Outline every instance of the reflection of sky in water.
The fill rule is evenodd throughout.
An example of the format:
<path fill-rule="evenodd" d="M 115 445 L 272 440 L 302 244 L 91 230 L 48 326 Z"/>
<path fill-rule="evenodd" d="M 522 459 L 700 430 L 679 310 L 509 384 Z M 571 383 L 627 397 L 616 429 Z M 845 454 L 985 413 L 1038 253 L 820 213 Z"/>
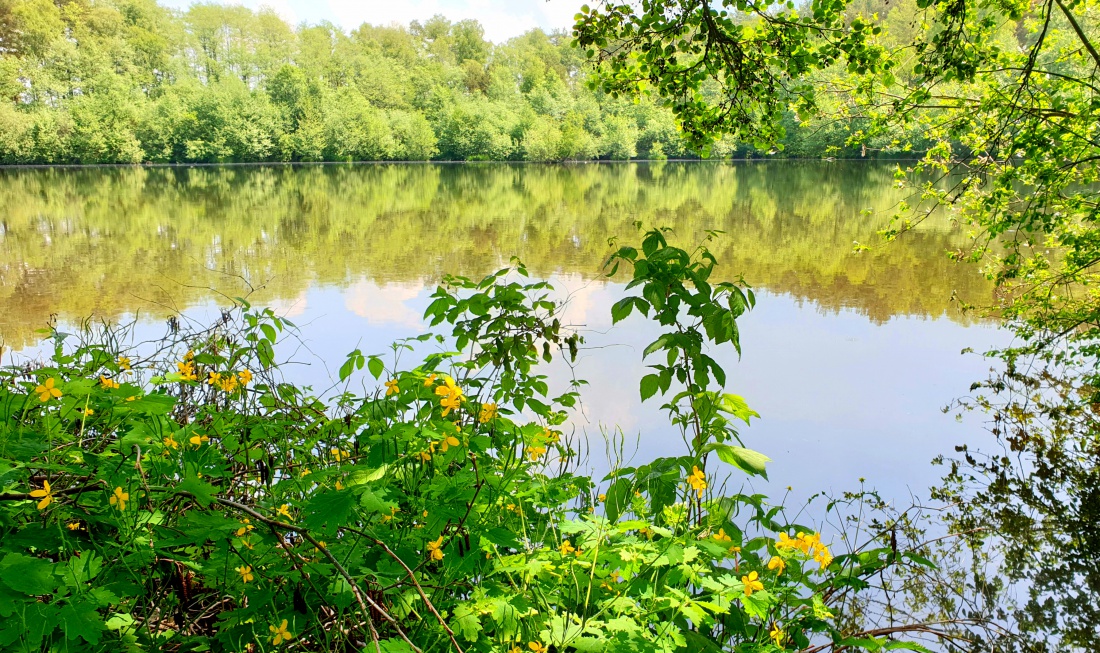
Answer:
<path fill-rule="evenodd" d="M 858 487 L 860 476 L 886 496 L 906 504 L 911 492 L 923 496 L 942 471 L 929 464 L 932 458 L 982 434 L 976 415 L 961 423 L 940 411 L 952 398 L 964 394 L 972 381 L 983 378 L 988 365 L 980 356 L 959 354 L 967 346 L 979 351 L 1007 341 L 1007 334 L 988 326 L 965 326 L 947 319 L 895 318 L 877 324 L 854 311 L 822 311 L 813 303 L 760 290 L 757 308 L 740 319 L 744 355 L 739 362 L 732 346 L 715 356 L 728 372 L 727 390 L 743 396 L 762 417 L 740 431 L 746 445 L 770 456 L 771 495 L 780 496 L 785 485 L 794 485 L 796 500 L 823 489 L 835 494 Z M 600 432 L 621 428 L 636 465 L 662 455 L 683 454 L 683 442 L 658 411 L 659 401 L 639 402 L 637 381 L 644 372 L 641 351 L 658 333 L 656 325 L 636 316 L 612 328 L 608 307 L 622 295 L 623 286 L 571 276 L 552 280 L 570 299 L 563 322 L 582 325 L 587 341 L 576 366 L 576 375 L 590 382 L 583 392 L 583 413 L 572 420 L 578 434 L 590 437 L 591 453 L 588 464 L 600 477 L 608 469 Z M 279 352 L 303 363 L 287 369 L 288 376 L 321 392 L 329 387 L 348 351 L 358 347 L 367 353 L 385 353 L 391 341 L 425 332 L 426 326 L 420 318 L 434 288 L 411 282 L 380 285 L 360 279 L 345 287 L 316 286 L 275 307 L 301 327 L 302 343 L 287 340 Z M 553 390 L 563 391 L 569 375 L 564 364 L 549 367 Z M 211 306 L 188 311 L 197 321 L 214 314 Z M 149 337 L 163 332 L 159 321 L 142 328 Z M 420 357 L 404 353 L 401 367 L 414 367 Z M 374 390 L 374 380 L 364 374 L 364 393 Z M 745 478 L 738 472 L 730 476 L 732 489 Z M 750 484 L 759 491 L 770 488 L 758 478 Z"/>

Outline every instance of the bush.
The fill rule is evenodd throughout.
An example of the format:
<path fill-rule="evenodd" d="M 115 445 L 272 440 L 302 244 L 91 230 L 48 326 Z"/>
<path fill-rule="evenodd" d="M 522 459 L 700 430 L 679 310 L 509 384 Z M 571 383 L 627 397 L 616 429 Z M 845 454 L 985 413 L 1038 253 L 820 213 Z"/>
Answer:
<path fill-rule="evenodd" d="M 614 471 L 598 483 L 573 471 L 577 453 L 561 429 L 582 385 L 552 397 L 537 365 L 556 354 L 574 357 L 583 340 L 560 325 L 547 283 L 529 283 L 520 263 L 478 282 L 448 276 L 425 313 L 434 326 L 449 324 L 450 338 L 425 336 L 393 346 L 393 365 L 381 356 L 352 352 L 339 370 L 343 391 L 325 399 L 279 377 L 275 345 L 292 323 L 244 304 L 206 332 L 175 334 L 164 342 L 125 350 L 113 331 L 72 345 L 58 332 L 49 364 L 5 369 L 0 393 L 0 649 L 269 651 L 292 646 L 299 650 L 442 651 L 765 651 L 833 640 L 843 648 L 882 648 L 885 639 L 844 639 L 828 606 L 899 555 L 886 547 L 835 556 L 813 529 L 790 523 L 760 495 L 715 495 L 716 457 L 751 474 L 764 474 L 765 456 L 741 447 L 733 423 L 754 415 L 739 397 L 721 392 L 725 372 L 706 354 L 707 347 L 737 342 L 736 318 L 753 303 L 752 292 L 732 283 L 708 284 L 715 260 L 704 247 L 688 252 L 668 245 L 661 232 L 650 232 L 640 250 L 621 248 L 611 266 L 631 268 L 633 294 L 612 309 L 616 322 L 640 311 L 668 329 L 646 352 L 667 361 L 639 382 L 643 398 L 659 394 L 690 445 L 685 455 Z M 395 363 L 418 342 L 446 346 L 409 370 Z M 365 397 L 346 390 L 364 369 L 383 386 Z"/>

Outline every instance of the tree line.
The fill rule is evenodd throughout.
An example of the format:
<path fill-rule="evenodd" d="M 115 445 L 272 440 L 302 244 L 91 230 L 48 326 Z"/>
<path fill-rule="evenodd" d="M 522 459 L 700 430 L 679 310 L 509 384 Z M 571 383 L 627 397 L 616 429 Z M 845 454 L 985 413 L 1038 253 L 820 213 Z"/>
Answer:
<path fill-rule="evenodd" d="M 410 160 L 518 160 L 539 161 L 648 159 L 771 155 L 856 157 L 869 155 L 865 146 L 846 145 L 859 120 L 823 120 L 802 124 L 791 111 L 781 146 L 759 149 L 741 139 L 725 138 L 703 153 L 685 143 L 671 109 L 655 97 L 615 98 L 589 83 L 591 69 L 569 33 L 534 30 L 498 45 L 485 40 L 482 26 L 474 20 L 452 22 L 441 16 L 403 26 L 361 26 L 346 32 L 331 24 L 291 26 L 271 10 L 200 3 L 183 12 L 158 5 L 154 0 L 0 0 L 0 95 L 0 160 L 1 164 L 50 164 Z M 880 139 L 889 153 L 890 137 Z"/>

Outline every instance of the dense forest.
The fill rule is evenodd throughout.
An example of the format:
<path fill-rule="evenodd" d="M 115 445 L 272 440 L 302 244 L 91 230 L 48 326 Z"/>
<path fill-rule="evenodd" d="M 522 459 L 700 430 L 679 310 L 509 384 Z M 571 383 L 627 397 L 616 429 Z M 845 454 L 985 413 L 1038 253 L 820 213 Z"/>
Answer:
<path fill-rule="evenodd" d="M 591 88 L 585 55 L 565 32 L 531 31 L 499 45 L 487 41 L 477 21 L 451 22 L 441 15 L 405 26 L 362 26 L 347 32 L 331 24 L 290 26 L 273 11 L 199 3 L 183 13 L 157 5 L 153 0 L 0 0 L 0 93 L 9 100 L 0 104 L 0 164 L 58 163 L 233 162 L 405 160 L 518 160 L 541 161 L 697 157 L 683 142 L 671 111 L 653 99 L 615 99 Z M 764 151 L 726 139 L 706 154 L 717 157 L 768 156 L 855 157 L 893 154 L 890 140 L 847 147 L 846 139 L 860 128 L 853 120 L 829 119 L 801 125 L 791 112 L 782 146 Z M 915 0 L 906 0 L 883 7 L 882 20 L 903 38 L 915 13 Z"/>

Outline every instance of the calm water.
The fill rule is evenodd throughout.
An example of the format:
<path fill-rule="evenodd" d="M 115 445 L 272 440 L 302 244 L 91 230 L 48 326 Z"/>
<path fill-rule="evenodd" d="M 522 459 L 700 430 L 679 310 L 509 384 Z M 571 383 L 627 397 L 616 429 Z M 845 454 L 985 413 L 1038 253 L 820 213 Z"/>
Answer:
<path fill-rule="evenodd" d="M 117 320 L 136 317 L 149 333 L 161 333 L 164 318 L 176 311 L 201 317 L 228 298 L 249 293 L 254 304 L 270 304 L 302 325 L 301 378 L 321 386 L 353 347 L 380 353 L 389 341 L 424 331 L 420 316 L 439 277 L 448 272 L 474 276 L 496 269 L 515 255 L 570 295 L 569 320 L 584 326 L 591 348 L 584 352 L 577 373 L 592 382 L 576 429 L 592 436 L 617 425 L 638 447 L 638 459 L 681 451 L 682 444 L 660 425 L 655 406 L 639 406 L 636 384 L 621 381 L 642 374 L 641 351 L 656 331 L 633 319 L 612 330 L 608 311 L 623 289 L 598 274 L 611 237 L 635 238 L 634 222 L 673 227 L 681 244 L 693 243 L 708 228 L 727 232 L 714 248 L 725 278 L 741 276 L 758 290 L 759 308 L 742 319 L 743 359 L 726 352 L 730 391 L 743 395 L 763 418 L 742 433 L 747 444 L 772 456 L 772 483 L 804 490 L 851 488 L 861 476 L 898 498 L 929 486 L 938 476 L 927 460 L 978 433 L 977 424 L 957 423 L 939 409 L 984 374 L 986 363 L 959 350 L 1005 342 L 1002 332 L 959 314 L 954 296 L 969 301 L 988 299 L 990 288 L 974 269 L 949 263 L 944 252 L 966 245 L 965 236 L 943 219 L 930 220 L 899 242 L 883 247 L 874 236 L 903 194 L 893 187 L 893 167 L 858 163 L 673 163 L 558 166 L 430 165 L 42 170 L 0 170 L 0 335 L 8 348 L 28 348 L 53 315 L 64 325 L 91 315 Z M 876 246 L 855 254 L 856 241 Z"/>

